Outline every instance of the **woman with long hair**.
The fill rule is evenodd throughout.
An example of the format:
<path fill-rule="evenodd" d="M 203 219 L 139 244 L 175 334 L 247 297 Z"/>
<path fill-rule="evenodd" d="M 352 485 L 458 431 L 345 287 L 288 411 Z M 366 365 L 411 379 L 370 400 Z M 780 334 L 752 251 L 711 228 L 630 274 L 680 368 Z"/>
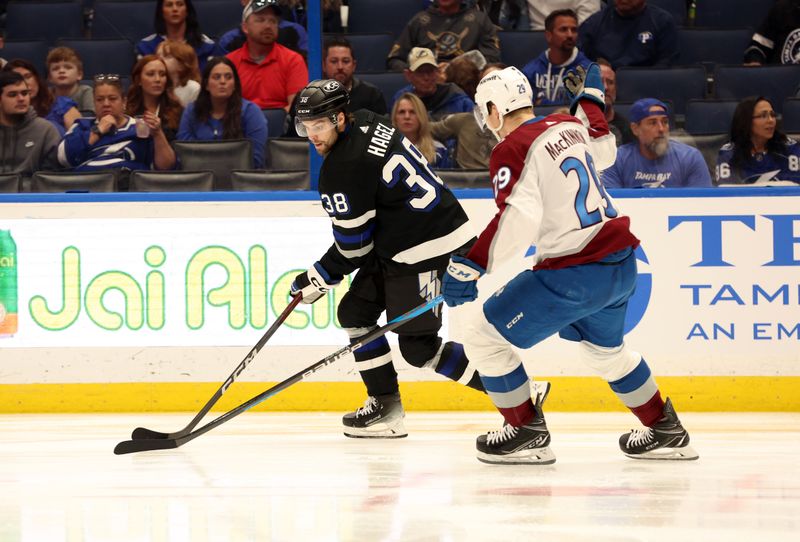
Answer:
<path fill-rule="evenodd" d="M 195 50 L 201 70 L 205 66 L 207 60 L 216 55 L 224 53 L 213 40 L 201 32 L 195 8 L 191 0 L 157 0 L 154 17 L 154 25 L 155 33 L 145 37 L 136 44 L 136 52 L 138 57 L 155 54 L 158 46 L 161 42 L 168 39 L 187 43 Z"/>
<path fill-rule="evenodd" d="M 38 116 L 51 122 L 62 136 L 81 115 L 74 100 L 65 96 L 55 96 L 48 86 L 46 81 L 38 72 L 33 64 L 23 59 L 13 59 L 4 66 L 4 70 L 17 72 L 23 77 L 30 91 L 31 99 L 31 105 Z"/>
<path fill-rule="evenodd" d="M 169 141 L 173 140 L 178 129 L 182 112 L 182 106 L 175 96 L 172 82 L 168 75 L 167 67 L 165 61 L 155 55 L 148 55 L 138 60 L 132 69 L 131 82 L 127 96 L 126 112 L 132 116 L 141 116 L 147 114 L 151 114 L 159 117 L 164 133 Z"/>
<path fill-rule="evenodd" d="M 787 136 L 778 128 L 777 115 L 768 99 L 762 96 L 745 98 L 736 107 L 731 124 L 730 141 L 721 147 L 718 155 L 716 171 L 716 184 L 750 184 L 765 175 L 764 181 L 772 179 L 792 182 L 800 184 L 800 144 Z"/>
<path fill-rule="evenodd" d="M 392 107 L 391 116 L 393 125 L 416 146 L 432 167 L 443 168 L 450 167 L 446 147 L 432 138 L 427 110 L 419 97 L 412 93 L 407 92 L 400 95 Z"/>
<path fill-rule="evenodd" d="M 203 72 L 200 91 L 196 100 L 187 106 L 181 119 L 178 140 L 200 140 L 247 139 L 251 141 L 253 154 L 253 166 L 258 169 L 264 168 L 264 154 L 268 131 L 265 117 L 259 108 L 251 102 L 242 98 L 241 83 L 233 64 L 227 57 L 215 57 L 208 62 Z"/>
<path fill-rule="evenodd" d="M 184 107 L 196 99 L 200 89 L 200 72 L 197 57 L 193 48 L 185 43 L 171 40 L 167 40 L 158 45 L 157 54 L 163 59 L 167 67 L 169 77 L 172 81 L 175 95 Z"/>

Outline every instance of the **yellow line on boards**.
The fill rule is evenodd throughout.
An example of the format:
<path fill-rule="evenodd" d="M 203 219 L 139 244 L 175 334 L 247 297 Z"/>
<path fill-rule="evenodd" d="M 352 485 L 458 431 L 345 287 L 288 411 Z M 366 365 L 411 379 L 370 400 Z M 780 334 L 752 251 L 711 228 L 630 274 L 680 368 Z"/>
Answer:
<path fill-rule="evenodd" d="M 220 383 L 164 383 L 54 384 L 0 384 L 0 413 L 83 413 L 106 412 L 178 412 L 199 410 L 219 387 Z M 669 396 L 681 411 L 722 412 L 728 411 L 755 412 L 800 412 L 800 377 L 752 377 L 685 376 L 681 377 L 657 377 L 662 396 Z M 364 386 L 358 382 L 301 382 L 270 398 L 252 409 L 256 411 L 349 411 L 361 405 L 366 395 Z M 546 411 L 577 412 L 624 411 L 622 404 L 601 379 L 589 377 L 541 377 L 554 384 L 546 405 Z M 406 410 L 428 411 L 457 410 L 469 411 L 492 410 L 493 406 L 485 395 L 451 382 L 405 382 L 400 385 Z M 274 384 L 257 382 L 237 382 L 216 405 L 214 411 L 227 411 L 267 389 Z"/>

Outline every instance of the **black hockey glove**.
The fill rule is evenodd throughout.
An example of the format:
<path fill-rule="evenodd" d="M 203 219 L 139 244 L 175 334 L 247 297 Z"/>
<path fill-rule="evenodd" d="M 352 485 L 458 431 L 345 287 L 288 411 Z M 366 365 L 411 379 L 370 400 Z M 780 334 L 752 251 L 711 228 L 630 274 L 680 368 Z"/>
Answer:
<path fill-rule="evenodd" d="M 298 274 L 295 278 L 291 286 L 291 296 L 302 295 L 302 303 L 310 304 L 315 302 L 324 296 L 327 292 L 342 281 L 333 279 L 318 261 L 308 271 Z"/>

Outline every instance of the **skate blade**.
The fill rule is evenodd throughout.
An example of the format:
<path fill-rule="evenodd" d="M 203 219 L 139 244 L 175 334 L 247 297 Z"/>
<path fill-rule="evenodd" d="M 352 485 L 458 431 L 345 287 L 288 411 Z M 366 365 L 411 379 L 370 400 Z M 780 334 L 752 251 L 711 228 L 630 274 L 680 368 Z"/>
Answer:
<path fill-rule="evenodd" d="M 344 427 L 344 435 L 351 438 L 379 438 L 383 439 L 402 438 L 407 437 L 408 434 L 402 422 L 391 425 L 380 423 L 364 428 Z"/>
<path fill-rule="evenodd" d="M 699 454 L 690 446 L 685 446 L 678 448 L 662 448 L 640 454 L 625 454 L 626 456 L 634 459 L 653 460 L 695 460 L 699 458 Z"/>
<path fill-rule="evenodd" d="M 502 455 L 489 454 L 479 451 L 477 453 L 477 459 L 482 462 L 490 464 L 549 465 L 556 462 L 556 457 L 549 447 L 537 448 L 524 450 L 510 454 Z"/>

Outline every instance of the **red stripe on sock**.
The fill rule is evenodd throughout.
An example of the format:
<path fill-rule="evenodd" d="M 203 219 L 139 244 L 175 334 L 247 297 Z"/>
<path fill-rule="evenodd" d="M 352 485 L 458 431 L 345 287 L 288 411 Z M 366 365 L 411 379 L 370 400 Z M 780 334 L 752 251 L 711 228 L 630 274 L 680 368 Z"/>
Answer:
<path fill-rule="evenodd" d="M 653 397 L 644 404 L 638 407 L 631 408 L 631 410 L 645 427 L 651 427 L 663 417 L 664 402 L 660 395 L 660 391 L 657 390 Z"/>
<path fill-rule="evenodd" d="M 535 414 L 534 407 L 532 401 L 529 399 L 522 404 L 512 408 L 498 408 L 499 411 L 510 425 L 517 427 L 523 426 L 532 420 Z"/>

